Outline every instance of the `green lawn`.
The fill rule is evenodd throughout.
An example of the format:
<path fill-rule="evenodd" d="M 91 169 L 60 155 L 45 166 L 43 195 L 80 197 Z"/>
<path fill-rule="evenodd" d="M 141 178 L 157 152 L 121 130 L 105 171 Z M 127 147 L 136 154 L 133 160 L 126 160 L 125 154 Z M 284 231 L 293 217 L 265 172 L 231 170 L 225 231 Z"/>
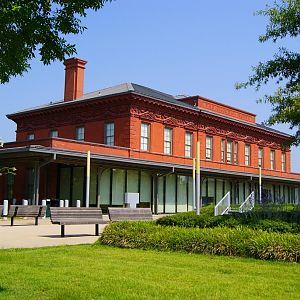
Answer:
<path fill-rule="evenodd" d="M 33 249 L 0 250 L 0 299 L 124 299 L 267 299 L 300 299 L 300 265 L 289 263 L 269 262 L 247 259 L 201 255 L 122 249 L 96 245 L 80 245 Z"/>

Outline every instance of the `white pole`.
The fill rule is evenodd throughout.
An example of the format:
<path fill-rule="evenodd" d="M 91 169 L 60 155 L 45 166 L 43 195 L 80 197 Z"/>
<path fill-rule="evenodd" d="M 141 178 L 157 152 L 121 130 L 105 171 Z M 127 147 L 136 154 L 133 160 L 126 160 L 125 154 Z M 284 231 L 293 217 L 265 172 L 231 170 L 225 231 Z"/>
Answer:
<path fill-rule="evenodd" d="M 197 149 L 196 166 L 196 214 L 199 215 L 200 215 L 200 200 L 201 196 L 200 181 L 200 141 L 197 141 Z"/>
<path fill-rule="evenodd" d="M 90 187 L 90 151 L 88 151 L 87 154 L 87 160 L 86 177 L 86 207 L 89 207 L 89 203 Z"/>
<path fill-rule="evenodd" d="M 192 209 L 194 212 L 195 208 L 196 194 L 196 187 L 195 176 L 196 160 L 197 159 L 193 158 L 193 170 L 192 174 L 193 186 L 193 192 L 192 205 Z"/>
<path fill-rule="evenodd" d="M 59 207 L 64 207 L 64 200 L 60 200 L 59 205 L 61 206 Z"/>
<path fill-rule="evenodd" d="M 78 200 L 76 202 L 76 207 L 81 207 L 81 202 L 82 201 Z"/>
<path fill-rule="evenodd" d="M 23 200 L 23 205 L 28 205 L 28 200 L 24 199 Z"/>
<path fill-rule="evenodd" d="M 262 204 L 262 170 L 260 166 L 259 169 L 259 204 Z"/>
<path fill-rule="evenodd" d="M 65 206 L 64 204 L 65 207 L 69 207 L 69 200 L 66 199 L 64 202 Z"/>
<path fill-rule="evenodd" d="M 3 205 L 3 210 L 2 214 L 3 216 L 7 216 L 8 214 L 8 200 L 4 200 L 3 203 L 4 207 Z"/>
<path fill-rule="evenodd" d="M 42 201 L 42 206 L 46 206 L 45 207 L 47 206 L 47 201 L 48 200 L 44 199 Z M 45 215 L 44 214 L 43 219 L 46 219 L 46 212 Z"/>

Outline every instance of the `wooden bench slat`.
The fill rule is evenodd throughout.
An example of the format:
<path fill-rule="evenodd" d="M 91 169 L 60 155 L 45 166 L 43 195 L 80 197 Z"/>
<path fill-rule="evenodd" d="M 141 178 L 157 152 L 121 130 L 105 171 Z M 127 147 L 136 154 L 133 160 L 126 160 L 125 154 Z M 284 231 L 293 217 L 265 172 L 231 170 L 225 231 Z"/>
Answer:
<path fill-rule="evenodd" d="M 95 224 L 95 234 L 99 236 L 99 224 L 104 224 L 108 223 L 103 218 L 102 212 L 100 208 L 72 208 L 74 207 L 66 208 L 54 207 L 50 208 L 51 216 L 51 221 L 53 224 L 57 224 L 61 225 L 61 236 L 64 237 L 64 225 L 90 224 Z"/>
<path fill-rule="evenodd" d="M 55 222 L 55 221 L 52 222 L 53 224 L 66 225 L 89 224 L 107 224 L 107 221 L 103 220 L 95 219 L 81 219 L 77 220 L 71 219 L 61 219 Z"/>
<path fill-rule="evenodd" d="M 121 208 L 109 207 L 108 209 L 110 221 L 136 221 L 149 220 L 153 220 L 153 218 L 152 213 L 150 208 Z"/>
<path fill-rule="evenodd" d="M 13 222 L 15 217 L 34 217 L 35 219 L 35 225 L 38 225 L 38 218 L 40 217 L 44 217 L 46 212 L 46 206 L 36 205 L 11 205 L 9 208 L 8 217 L 12 218 L 11 219 L 11 226 L 13 226 Z"/>

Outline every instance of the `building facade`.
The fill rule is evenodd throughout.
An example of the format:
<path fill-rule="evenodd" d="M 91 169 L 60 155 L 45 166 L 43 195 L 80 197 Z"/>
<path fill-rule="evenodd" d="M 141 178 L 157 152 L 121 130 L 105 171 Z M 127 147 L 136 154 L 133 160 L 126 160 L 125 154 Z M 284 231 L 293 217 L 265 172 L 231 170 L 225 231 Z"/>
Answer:
<path fill-rule="evenodd" d="M 299 203 L 300 174 L 292 173 L 290 162 L 290 149 L 283 146 L 291 138 L 287 134 L 257 124 L 254 114 L 199 96 L 173 96 L 133 83 L 127 83 L 85 94 L 83 88 L 85 61 L 75 58 L 66 61 L 65 86 L 64 100 L 10 114 L 8 118 L 17 124 L 16 141 L 4 144 L 4 148 L 0 150 L 0 164 L 14 166 L 18 169 L 16 176 L 7 175 L 0 177 L 0 198 L 19 203 L 23 199 L 29 199 L 33 202 L 42 199 L 68 199 L 73 207 L 79 199 L 85 206 L 86 172 L 86 159 L 87 151 L 91 151 L 90 206 L 100 206 L 104 209 L 108 206 L 123 206 L 125 192 L 138 192 L 140 196 L 140 207 L 151 207 L 154 213 L 171 213 L 192 210 L 192 159 L 195 155 L 196 142 L 200 140 L 201 150 L 201 194 L 203 203 L 217 203 L 229 190 L 231 194 L 231 204 L 240 204 L 253 191 L 258 195 L 258 183 L 259 167 L 262 167 L 262 201 L 267 202 Z"/>

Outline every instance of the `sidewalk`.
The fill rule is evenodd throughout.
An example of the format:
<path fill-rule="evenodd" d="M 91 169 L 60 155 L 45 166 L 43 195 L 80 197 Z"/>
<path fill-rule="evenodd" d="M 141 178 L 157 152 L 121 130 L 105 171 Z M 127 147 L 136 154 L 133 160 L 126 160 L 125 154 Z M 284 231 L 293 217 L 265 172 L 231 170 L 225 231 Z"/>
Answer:
<path fill-rule="evenodd" d="M 0 248 L 27 248 L 51 246 L 63 245 L 86 244 L 90 244 L 96 242 L 99 237 L 94 235 L 95 233 L 95 225 L 65 225 L 65 238 L 60 237 L 60 225 L 53 225 L 49 219 L 39 219 L 39 226 L 34 226 L 34 218 L 22 219 L 15 219 L 15 225 L 11 227 L 10 224 L 10 220 L 4 220 L 0 218 Z M 99 228 L 100 234 L 106 225 L 100 224 Z"/>

